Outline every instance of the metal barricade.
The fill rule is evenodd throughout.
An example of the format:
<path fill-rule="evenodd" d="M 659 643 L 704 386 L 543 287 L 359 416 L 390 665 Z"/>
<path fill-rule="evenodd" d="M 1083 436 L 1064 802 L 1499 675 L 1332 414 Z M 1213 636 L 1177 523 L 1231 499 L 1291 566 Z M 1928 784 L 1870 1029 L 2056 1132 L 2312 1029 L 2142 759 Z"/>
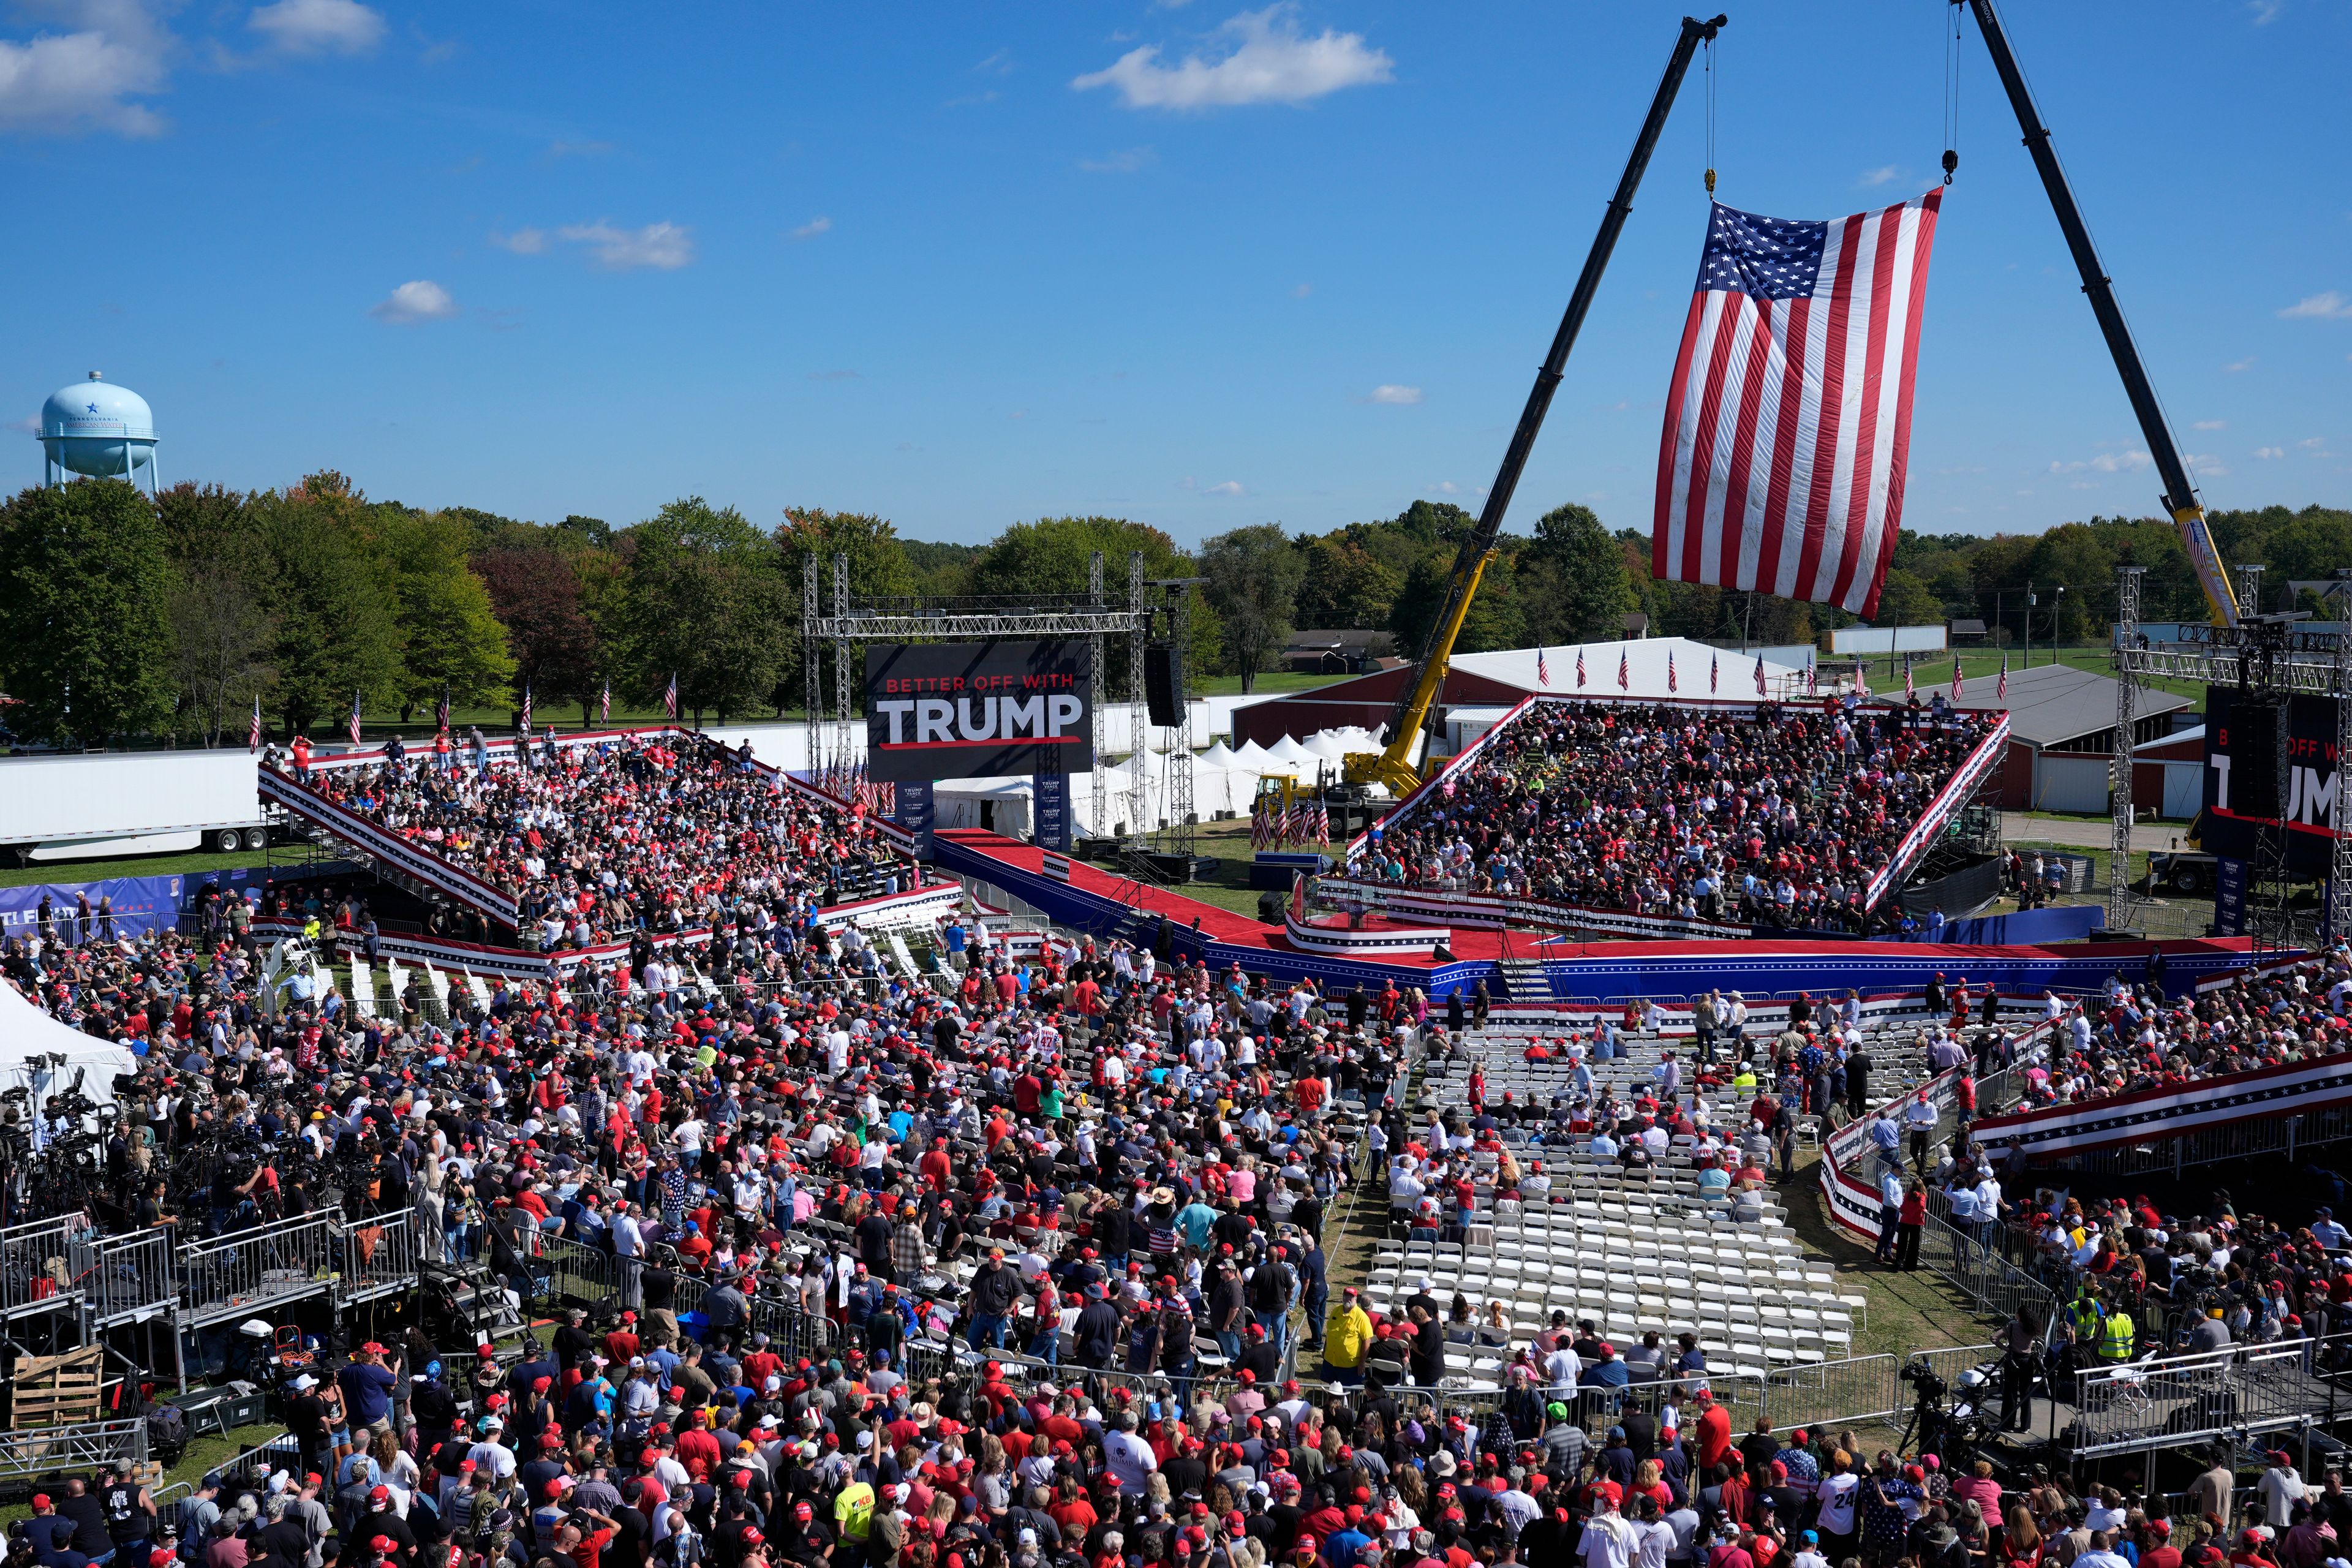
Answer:
<path fill-rule="evenodd" d="M 172 1229 L 156 1227 L 112 1237 L 96 1237 L 74 1242 L 69 1256 L 76 1286 L 83 1294 L 90 1316 L 99 1326 L 169 1313 L 179 1298 L 173 1269 Z"/>
<path fill-rule="evenodd" d="M 557 1302 L 583 1305 L 593 1312 L 617 1301 L 620 1290 L 617 1257 L 568 1237 L 549 1236 L 536 1230 L 526 1233 L 524 1239 L 534 1299 L 543 1303 Z"/>
<path fill-rule="evenodd" d="M 74 1237 L 95 1232 L 86 1216 L 79 1213 L 26 1223 L 0 1230 L 0 1313 L 12 1317 L 27 1310 L 45 1310 L 72 1305 L 71 1247 Z"/>
<path fill-rule="evenodd" d="M 185 1324 L 194 1327 L 264 1310 L 275 1303 L 333 1290 L 340 1210 L 328 1210 L 286 1224 L 254 1228 L 178 1247 L 176 1265 Z"/>
<path fill-rule="evenodd" d="M 2334 1384 L 2306 1371 L 2307 1342 L 2296 1341 L 2097 1366 L 2076 1372 L 2074 1411 L 2064 1436 L 2078 1458 L 2181 1443 L 2226 1434 L 2252 1435 L 2331 1420 L 2338 1401 Z"/>
<path fill-rule="evenodd" d="M 1900 1407 L 1899 1361 L 1893 1355 L 1881 1353 L 1796 1367 L 1776 1376 L 1764 1396 L 1767 1413 L 1775 1428 L 1811 1427 L 1881 1420 Z M 1740 1426 L 1735 1410 L 1734 1430 Z"/>
<path fill-rule="evenodd" d="M 143 1416 L 128 1419 L 0 1432 L 0 1487 L 66 1474 L 89 1474 L 107 1465 L 128 1467 L 144 1463 L 148 1454 L 147 1421 Z"/>
<path fill-rule="evenodd" d="M 337 1300 L 346 1305 L 412 1290 L 418 1283 L 418 1237 L 415 1211 L 404 1208 L 360 1221 L 345 1222 L 337 1227 L 340 1259 Z"/>

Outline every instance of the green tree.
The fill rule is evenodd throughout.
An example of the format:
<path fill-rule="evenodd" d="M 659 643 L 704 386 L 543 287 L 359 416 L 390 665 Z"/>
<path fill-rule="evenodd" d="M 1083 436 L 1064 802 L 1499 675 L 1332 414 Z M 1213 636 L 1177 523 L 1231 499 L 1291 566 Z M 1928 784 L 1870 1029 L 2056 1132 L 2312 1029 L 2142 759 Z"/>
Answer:
<path fill-rule="evenodd" d="M 1622 615 L 1635 605 L 1622 552 L 1592 510 L 1572 502 L 1548 511 L 1538 521 L 1531 540 L 1521 551 L 1516 575 L 1529 638 L 1539 645 L 1611 639 L 1622 636 Z"/>
<path fill-rule="evenodd" d="M 2352 567 L 2352 511 L 2314 506 L 2306 507 L 2270 531 L 2266 543 L 2269 584 L 2263 594 L 2274 608 L 2281 590 L 2293 581 L 2327 581 L 2340 568 Z M 2324 607 L 2316 595 L 2305 590 L 2299 605 L 2329 619 L 2342 618 L 2347 613 L 2341 600 L 2331 601 Z"/>
<path fill-rule="evenodd" d="M 900 542 L 918 580 L 918 592 L 936 597 L 951 597 L 966 594 L 970 567 L 985 551 L 984 545 L 907 540 Z"/>
<path fill-rule="evenodd" d="M 184 727 L 208 747 L 215 745 L 247 702 L 267 699 L 275 688 L 276 675 L 268 661 L 278 629 L 277 621 L 245 575 L 224 563 L 201 561 L 184 568 L 174 587 L 170 608 L 174 650 L 173 673 L 179 688 Z"/>
<path fill-rule="evenodd" d="M 1947 617 L 1943 601 L 1920 576 L 1901 567 L 1890 567 L 1885 575 L 1874 624 L 1892 626 L 1944 625 Z"/>
<path fill-rule="evenodd" d="M 1199 559 L 1205 595 L 1219 616 L 1224 671 L 1240 676 L 1244 692 L 1254 691 L 1256 676 L 1275 663 L 1292 631 L 1295 599 L 1305 573 L 1305 563 L 1277 524 L 1267 523 L 1237 529 L 1205 541 Z"/>
<path fill-rule="evenodd" d="M 1193 561 L 1165 532 L 1144 524 L 1099 516 L 1051 518 L 1007 527 L 970 566 L 965 591 L 972 595 L 1013 598 L 1040 595 L 1082 595 L 1087 591 L 1090 552 L 1099 549 L 1105 555 L 1106 598 L 1115 606 L 1127 604 L 1129 552 L 1140 552 L 1146 579 L 1195 575 Z M 1188 664 L 1192 668 L 1213 668 L 1222 639 L 1213 609 L 1195 591 L 1191 601 Z M 1127 693 L 1129 652 L 1124 637 L 1107 639 L 1107 670 L 1097 672 L 1098 685 L 1116 701 Z"/>
<path fill-rule="evenodd" d="M 487 586 L 467 563 L 477 531 L 474 521 L 451 511 L 419 513 L 383 507 L 377 514 L 384 559 L 390 568 L 403 655 L 396 698 L 404 721 L 417 709 L 433 705 L 446 689 L 454 702 L 468 705 L 509 701 L 516 665 Z"/>
<path fill-rule="evenodd" d="M 681 705 L 699 725 L 704 711 L 714 710 L 720 722 L 772 701 L 787 647 L 797 641 L 798 606 L 789 595 L 774 543 L 733 508 L 714 508 L 698 496 L 667 504 L 656 517 L 632 530 L 627 581 L 615 614 L 636 690 L 648 700 L 658 700 L 673 674 L 678 681 Z"/>
<path fill-rule="evenodd" d="M 0 509 L 0 677 L 17 703 L 11 725 L 32 739 L 71 738 L 88 745 L 102 744 L 110 735 L 143 733 L 163 722 L 172 710 L 170 599 L 173 577 L 155 506 L 131 484 L 119 479 L 79 479 L 61 488 L 27 489 Z"/>
<path fill-rule="evenodd" d="M 404 679 L 394 571 L 383 553 L 370 506 L 343 475 L 329 470 L 311 475 L 284 492 L 269 491 L 248 497 L 246 510 L 266 574 L 265 601 L 278 616 L 269 662 L 277 672 L 276 700 L 289 732 L 306 731 L 317 720 L 341 715 L 357 691 L 368 706 L 380 708 L 398 702 Z"/>
<path fill-rule="evenodd" d="M 1296 597 L 1295 616 L 1298 626 L 1324 629 L 1361 629 L 1385 626 L 1403 582 L 1403 570 L 1386 557 L 1393 542 L 1361 524 L 1352 524 L 1327 535 L 1304 537 L 1295 544 L 1301 560 L 1301 582 Z"/>
<path fill-rule="evenodd" d="M 1516 583 L 1516 540 L 1506 538 L 1486 570 L 1451 651 L 1456 655 L 1526 646 L 1527 638 L 1525 610 Z M 1410 658 L 1418 654 L 1444 609 L 1458 552 L 1454 543 L 1438 543 L 1425 547 L 1407 574 L 1391 614 L 1390 628 L 1396 637 L 1399 652 Z"/>

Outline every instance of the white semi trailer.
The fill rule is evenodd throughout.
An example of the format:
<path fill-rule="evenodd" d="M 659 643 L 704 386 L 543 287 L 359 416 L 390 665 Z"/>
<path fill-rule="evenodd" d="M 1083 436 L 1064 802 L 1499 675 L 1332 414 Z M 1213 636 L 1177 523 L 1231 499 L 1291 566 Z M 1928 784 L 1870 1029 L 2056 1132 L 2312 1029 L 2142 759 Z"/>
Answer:
<path fill-rule="evenodd" d="M 34 755 L 0 758 L 0 854 L 18 862 L 40 862 L 206 849 L 226 852 L 266 847 L 273 821 L 256 791 L 257 757 L 240 747 L 209 750 Z"/>

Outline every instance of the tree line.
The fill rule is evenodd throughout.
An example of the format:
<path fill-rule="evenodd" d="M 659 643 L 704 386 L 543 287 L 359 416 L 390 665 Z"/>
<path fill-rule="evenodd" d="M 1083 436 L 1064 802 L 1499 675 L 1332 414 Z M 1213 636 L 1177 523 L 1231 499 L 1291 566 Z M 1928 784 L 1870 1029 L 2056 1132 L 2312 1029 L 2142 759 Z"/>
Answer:
<path fill-rule="evenodd" d="M 1083 593 L 1093 552 L 1106 554 L 1111 597 L 1123 599 L 1129 552 L 1141 552 L 1148 576 L 1200 578 L 1190 595 L 1191 667 L 1255 682 L 1301 628 L 1387 631 L 1408 657 L 1422 646 L 1473 514 L 1451 504 L 1417 500 L 1397 516 L 1307 535 L 1265 522 L 1216 535 L 1188 552 L 1160 529 L 1114 517 L 1057 517 L 1013 524 L 983 545 L 904 540 L 884 518 L 792 507 L 772 527 L 689 496 L 630 526 L 579 515 L 540 525 L 464 507 L 431 510 L 368 499 L 345 475 L 323 470 L 283 489 L 244 493 L 184 482 L 152 500 L 121 479 L 26 489 L 0 507 L 0 721 L 20 740 L 91 744 L 160 738 L 206 745 L 240 740 L 257 698 L 277 734 L 338 725 L 356 695 L 370 719 L 428 720 L 437 704 L 516 709 L 527 689 L 542 717 L 574 708 L 587 723 L 608 689 L 621 707 L 656 705 L 674 677 L 684 711 L 721 721 L 798 708 L 804 686 L 799 625 L 809 577 L 829 608 L 835 553 L 847 555 L 854 595 L 943 598 Z M 1805 643 L 1853 618 L 1825 606 L 1652 579 L 1646 534 L 1608 530 L 1589 508 L 1570 504 L 1544 512 L 1527 533 L 1503 535 L 1456 646 L 1461 652 L 1618 637 L 1634 611 L 1655 635 Z M 2095 518 L 2030 535 L 1901 534 L 1881 603 L 1881 625 L 1984 619 L 1997 641 L 2097 636 L 2113 612 L 2116 566 L 2143 565 L 2146 619 L 2202 619 L 2200 592 L 2170 523 L 2153 519 Z M 2352 560 L 2352 510 L 2273 508 L 2213 516 L 2223 561 L 2269 565 L 2268 608 L 2288 579 L 2321 578 Z M 1112 638 L 1108 689 L 1124 690 L 1126 649 Z M 2030 626 L 2021 616 L 2029 582 L 2042 600 Z"/>

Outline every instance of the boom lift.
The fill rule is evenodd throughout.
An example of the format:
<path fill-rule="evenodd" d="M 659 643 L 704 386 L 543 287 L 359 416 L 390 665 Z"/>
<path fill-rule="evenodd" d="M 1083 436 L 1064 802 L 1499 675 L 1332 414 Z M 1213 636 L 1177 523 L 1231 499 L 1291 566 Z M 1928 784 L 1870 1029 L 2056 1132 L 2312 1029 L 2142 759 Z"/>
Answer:
<path fill-rule="evenodd" d="M 2083 285 L 2165 489 L 2162 503 L 2176 524 L 2217 624 L 2234 627 L 2240 622 L 2240 606 L 2212 542 L 2205 514 L 2095 246 L 2003 28 L 1993 0 L 1951 0 L 1968 5 L 1974 16 L 2083 281 Z M 1947 172 L 1957 165 L 1956 154 L 1946 153 Z"/>
<path fill-rule="evenodd" d="M 1399 797 L 1419 787 L 1423 780 L 1413 765 L 1413 752 L 1449 668 L 1451 653 L 1483 575 L 1491 562 L 1506 511 L 1589 309 L 1692 58 L 1701 41 L 1711 41 L 1728 19 L 1722 15 L 1705 22 L 1686 16 L 1641 131 L 1580 275 L 1567 308 L 1473 531 L 1460 544 L 1441 608 L 1419 652 L 1418 677 L 1395 705 L 1387 725 L 1388 740 L 1383 752 L 1349 753 L 1343 773 L 1349 784 L 1383 784 Z"/>

